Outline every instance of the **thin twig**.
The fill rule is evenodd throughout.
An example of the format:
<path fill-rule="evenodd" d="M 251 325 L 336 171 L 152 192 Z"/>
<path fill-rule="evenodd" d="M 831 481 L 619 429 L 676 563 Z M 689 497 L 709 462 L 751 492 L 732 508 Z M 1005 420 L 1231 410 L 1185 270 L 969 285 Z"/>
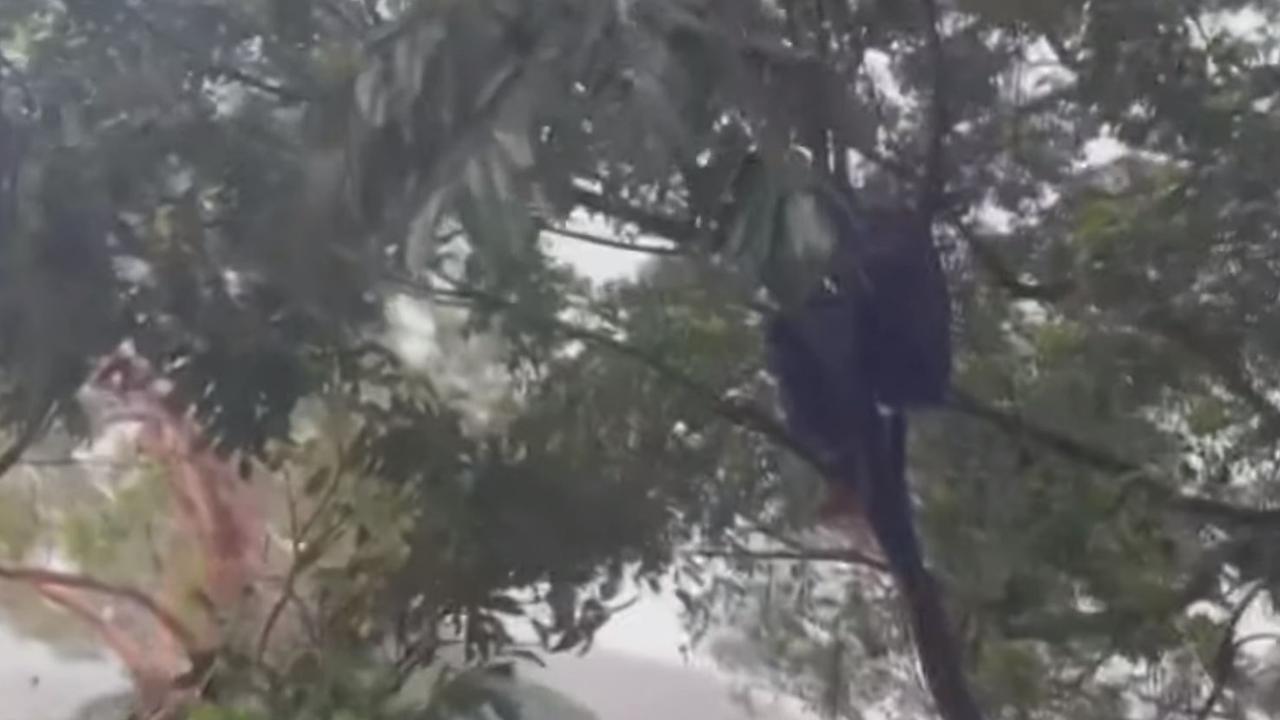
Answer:
<path fill-rule="evenodd" d="M 301 604 L 295 590 L 298 577 L 319 556 L 324 544 L 330 538 L 332 526 L 323 533 L 304 549 L 303 543 L 319 519 L 326 511 L 339 486 L 339 476 L 343 455 L 339 453 L 338 463 L 339 467 L 316 508 L 305 522 L 299 525 L 297 516 L 295 499 L 290 482 L 285 482 L 291 538 L 291 562 L 278 598 L 269 611 L 258 637 L 255 650 L 256 661 L 261 664 L 270 637 L 286 605 L 295 599 Z"/>
<path fill-rule="evenodd" d="M 961 236 L 972 251 L 973 256 L 990 275 L 998 287 L 1004 290 L 1013 298 L 1051 302 L 1060 300 L 1071 294 L 1076 288 L 1076 283 L 1071 279 L 1047 283 L 1033 283 L 1022 280 L 1004 261 L 987 239 L 982 237 L 968 224 L 958 219 L 949 219 L 947 223 Z"/>
<path fill-rule="evenodd" d="M 1235 674 L 1235 661 L 1239 645 L 1235 638 L 1235 631 L 1244 614 L 1254 601 L 1267 586 L 1259 581 L 1252 586 L 1234 609 L 1226 625 L 1223 638 L 1215 655 L 1210 673 L 1213 684 L 1211 691 L 1196 715 L 1196 720 L 1208 720 L 1225 693 L 1226 685 Z"/>
<path fill-rule="evenodd" d="M 835 563 L 862 566 L 881 572 L 888 572 L 889 568 L 883 561 L 853 548 L 817 548 L 777 550 L 750 550 L 743 548 L 697 548 L 689 553 L 701 557 L 757 561 L 790 561 Z"/>
<path fill-rule="evenodd" d="M 252 74 L 242 69 L 224 64 L 216 64 L 208 67 L 205 72 L 209 75 L 222 77 L 271 95 L 287 103 L 300 103 L 307 99 L 305 95 L 284 85 L 270 81 Z"/>
<path fill-rule="evenodd" d="M 647 234 L 668 239 L 678 245 L 688 245 L 698 238 L 698 230 L 691 221 L 652 212 L 631 204 L 613 201 L 603 195 L 587 190 L 575 189 L 574 199 L 580 205 L 590 211 L 612 217 L 623 222 L 634 224 Z"/>
<path fill-rule="evenodd" d="M 677 247 L 670 247 L 633 243 L 608 238 L 576 230 L 550 225 L 544 225 L 544 231 L 562 237 L 608 248 L 653 255 L 668 256 L 678 256 L 688 254 Z"/>

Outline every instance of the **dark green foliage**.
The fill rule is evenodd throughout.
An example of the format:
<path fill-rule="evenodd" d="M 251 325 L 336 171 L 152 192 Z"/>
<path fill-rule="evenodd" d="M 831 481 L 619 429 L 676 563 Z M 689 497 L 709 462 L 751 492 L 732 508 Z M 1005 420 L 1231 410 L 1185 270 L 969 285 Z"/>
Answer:
<path fill-rule="evenodd" d="M 337 635 L 350 646 L 392 638 L 432 659 L 454 624 L 478 662 L 503 647 L 515 609 L 522 590 L 555 587 L 548 645 L 582 646 L 627 569 L 653 580 L 673 563 L 710 593 L 686 595 L 696 616 L 741 619 L 780 683 L 843 713 L 889 698 L 909 713 L 928 704 L 914 689 L 905 640 L 872 576 L 799 565 L 785 583 L 742 556 L 752 532 L 766 530 L 790 555 L 818 555 L 795 530 L 810 521 L 810 485 L 773 417 L 757 341 L 761 287 L 786 300 L 808 289 L 830 243 L 809 202 L 851 176 L 859 204 L 902 204 L 940 191 L 934 224 L 956 292 L 959 393 L 951 410 L 929 417 L 911 445 L 927 551 L 968 644 L 973 674 L 994 717 L 1119 717 L 1134 699 L 1194 717 L 1209 700 L 1222 709 L 1264 705 L 1265 658 L 1238 659 L 1227 620 L 1249 586 L 1273 590 L 1278 347 L 1276 41 L 1266 23 L 1250 35 L 1222 31 L 1215 12 L 1276 13 L 1258 2 L 837 2 L 494 0 L 208 2 L 8 0 L 0 9 L 0 412 L 13 437 L 28 442 L 65 411 L 91 360 L 126 337 L 171 374 L 222 450 L 272 456 L 309 400 L 335 401 L 356 419 L 340 464 L 405 511 L 390 519 L 357 492 L 337 505 L 367 551 L 324 583 L 333 598 L 357 598 Z M 477 423 L 443 382 L 373 348 L 387 329 L 382 302 L 401 292 L 468 314 L 443 354 L 463 353 L 466 336 L 495 340 L 484 361 L 506 368 L 511 391 Z M 555 263 L 536 239 L 574 213 L 606 221 L 614 240 L 668 252 L 637 283 L 596 290 Z M 1085 144 L 1103 132 L 1133 150 L 1101 168 L 1079 167 Z M 720 570 L 682 556 L 689 541 L 733 558 Z M 1236 661 L 1220 694 L 1217 655 Z M 1109 676 L 1096 671 L 1117 657 L 1132 662 Z"/>

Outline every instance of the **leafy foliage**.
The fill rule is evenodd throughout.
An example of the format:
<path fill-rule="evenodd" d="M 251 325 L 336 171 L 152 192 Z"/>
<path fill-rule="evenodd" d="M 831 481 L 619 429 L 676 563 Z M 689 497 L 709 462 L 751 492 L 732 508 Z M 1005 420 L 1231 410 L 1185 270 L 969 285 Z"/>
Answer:
<path fill-rule="evenodd" d="M 782 303 L 812 282 L 831 240 L 813 201 L 839 196 L 858 206 L 909 205 L 932 215 L 956 293 L 960 393 L 914 437 L 912 461 L 930 555 L 968 644 L 972 672 L 994 717 L 1120 717 L 1140 706 L 1190 718 L 1266 705 L 1271 655 L 1241 652 L 1240 604 L 1265 605 L 1276 589 L 1273 555 L 1278 331 L 1274 8 L 1262 2 L 1046 2 L 595 0 L 164 2 L 10 0 L 0 11 L 0 412 L 14 443 L 6 467 L 51 427 L 83 431 L 74 396 L 92 360 L 127 337 L 164 369 L 221 453 L 289 477 L 303 507 L 333 513 L 327 562 L 307 557 L 307 592 L 335 623 L 326 649 L 394 648 L 381 669 L 432 664 L 455 642 L 479 665 L 513 648 L 516 617 L 535 620 L 548 648 L 582 647 L 609 614 L 626 573 L 654 581 L 676 565 L 692 617 L 749 629 L 738 658 L 840 716 L 871 706 L 923 707 L 904 636 L 873 570 L 838 571 L 802 529 L 812 520 L 811 476 L 775 420 L 755 338 L 763 290 Z M 487 337 L 485 371 L 501 377 L 501 401 L 477 400 L 480 369 L 415 364 L 386 350 L 388 303 L 409 299 L 434 317 L 437 357 Z M 149 503 L 141 484 L 103 514 L 77 508 L 60 530 L 83 562 L 124 557 Z M 597 289 L 557 263 L 542 240 L 556 233 L 662 255 L 633 281 Z M 20 512 L 3 518 L 5 552 L 20 558 L 40 534 Z M 1119 149 L 1113 161 L 1080 162 L 1101 138 Z M 460 314 L 463 335 L 443 331 Z"/>

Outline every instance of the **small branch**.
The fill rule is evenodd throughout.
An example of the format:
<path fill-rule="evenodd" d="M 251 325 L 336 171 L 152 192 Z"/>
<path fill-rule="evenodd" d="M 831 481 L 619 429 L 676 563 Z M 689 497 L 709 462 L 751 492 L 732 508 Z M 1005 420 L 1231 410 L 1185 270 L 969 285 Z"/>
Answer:
<path fill-rule="evenodd" d="M 837 551 L 810 547 L 781 531 L 758 522 L 748 522 L 747 526 L 749 531 L 760 534 L 782 546 L 784 550 L 801 555 L 811 553 L 819 554 Z M 838 551 L 859 556 L 866 561 L 864 564 L 875 569 L 888 573 L 892 570 L 883 559 L 854 549 Z M 738 549 L 746 552 L 746 548 L 739 543 L 735 543 Z"/>
<path fill-rule="evenodd" d="M 1055 104 L 1069 98 L 1080 90 L 1075 83 L 1068 83 L 1016 105 L 1012 110 L 1013 115 L 1030 115 L 1046 111 Z"/>
<path fill-rule="evenodd" d="M 678 245 L 688 245 L 698 237 L 698 230 L 691 222 L 681 219 L 650 212 L 641 208 L 627 204 L 612 202 L 604 196 L 587 190 L 575 189 L 573 198 L 580 205 L 590 211 L 612 217 L 623 222 L 634 224 L 647 234 L 664 238 Z"/>
<path fill-rule="evenodd" d="M 694 556 L 766 562 L 779 561 L 826 562 L 862 566 L 881 572 L 889 572 L 889 567 L 881 560 L 855 549 L 849 548 L 812 548 L 796 550 L 750 550 L 743 548 L 702 548 L 690 551 Z"/>
<path fill-rule="evenodd" d="M 1213 667 L 1209 669 L 1213 685 L 1211 691 L 1196 715 L 1196 720 L 1208 720 L 1225 692 L 1227 684 L 1235 674 L 1235 659 L 1240 646 L 1235 637 L 1235 633 L 1239 623 L 1245 612 L 1266 587 L 1264 583 L 1259 582 L 1249 589 L 1234 609 L 1224 631 L 1224 635 L 1213 660 Z"/>
<path fill-rule="evenodd" d="M 1061 300 L 1072 293 L 1076 287 L 1075 281 L 1069 279 L 1048 283 L 1031 283 L 1020 279 L 1014 271 L 1008 267 L 998 253 L 985 238 L 980 237 L 969 225 L 957 219 L 952 219 L 948 223 L 965 241 L 980 264 L 993 278 L 998 286 L 1006 291 L 1014 298 L 1053 302 Z"/>
<path fill-rule="evenodd" d="M 295 496 L 290 479 L 287 475 L 283 479 L 286 499 L 290 538 L 291 563 L 282 584 L 279 596 L 269 610 L 257 639 L 254 655 L 255 661 L 260 664 L 265 654 L 266 648 L 275 625 L 293 594 L 299 569 L 301 550 L 301 541 Z"/>
<path fill-rule="evenodd" d="M 331 533 L 327 530 L 304 549 L 303 543 L 336 495 L 339 484 L 339 475 L 343 460 L 340 454 L 334 476 L 317 506 L 308 519 L 299 526 L 295 499 L 290 482 L 285 482 L 291 538 L 291 563 L 283 582 L 279 597 L 269 610 L 258 637 L 254 656 L 257 662 L 261 663 L 271 636 L 288 603 L 295 600 L 302 603 L 296 592 L 297 580 L 301 574 L 320 554 Z"/>
<path fill-rule="evenodd" d="M 222 77 L 271 95 L 287 103 L 299 103 L 307 100 L 305 95 L 281 84 L 275 83 L 232 66 L 219 64 L 210 66 L 204 70 L 204 74 Z"/>
<path fill-rule="evenodd" d="M 649 245 L 644 245 L 611 239 L 575 230 L 548 225 L 544 225 L 544 231 L 562 237 L 608 248 L 626 251 L 663 256 L 679 256 L 688 254 L 678 248 Z"/>
<path fill-rule="evenodd" d="M 1073 458 L 1104 471 L 1118 473 L 1128 473 L 1141 470 L 1139 465 L 1111 451 L 1089 445 L 1057 431 L 1041 426 L 1013 413 L 993 407 L 958 389 L 954 389 L 949 405 L 951 409 L 985 421 L 1011 434 L 1030 439 L 1065 456 Z"/>

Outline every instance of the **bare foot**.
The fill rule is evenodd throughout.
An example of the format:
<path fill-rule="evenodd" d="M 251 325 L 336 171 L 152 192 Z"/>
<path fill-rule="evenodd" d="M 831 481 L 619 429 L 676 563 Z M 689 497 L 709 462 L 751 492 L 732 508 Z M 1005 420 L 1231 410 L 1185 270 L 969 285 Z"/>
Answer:
<path fill-rule="evenodd" d="M 863 508 L 855 492 L 846 486 L 840 485 L 833 485 L 817 513 L 820 524 L 827 525 L 840 525 L 863 517 Z"/>
<path fill-rule="evenodd" d="M 868 522 L 862 505 L 856 494 L 846 486 L 831 486 L 831 491 L 818 510 L 819 525 L 836 530 L 850 538 L 854 549 L 878 558 L 882 555 L 873 531 Z"/>

